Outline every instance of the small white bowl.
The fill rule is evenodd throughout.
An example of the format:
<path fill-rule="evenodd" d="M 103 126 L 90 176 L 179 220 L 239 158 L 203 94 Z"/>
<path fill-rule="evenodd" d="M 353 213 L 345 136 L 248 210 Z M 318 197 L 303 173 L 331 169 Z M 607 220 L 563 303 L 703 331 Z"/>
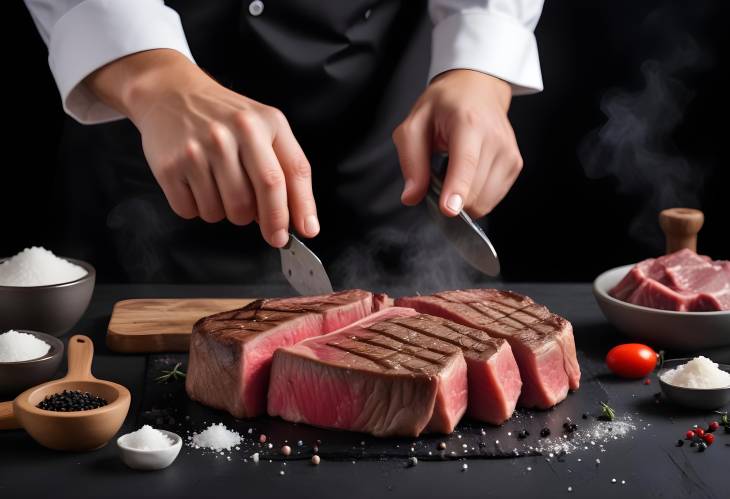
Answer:
<path fill-rule="evenodd" d="M 172 464 L 180 452 L 182 445 L 182 438 L 175 433 L 164 430 L 159 430 L 172 440 L 173 444 L 166 448 L 155 450 L 140 450 L 129 447 L 125 442 L 129 434 L 122 435 L 117 440 L 117 445 L 120 450 L 121 459 L 128 467 L 139 470 L 158 470 L 166 468 Z"/>
<path fill-rule="evenodd" d="M 596 278 L 593 285 L 593 291 L 599 306 L 608 320 L 626 336 L 653 346 L 688 351 L 726 347 L 730 347 L 730 311 L 700 312 L 682 312 L 657 309 L 636 305 L 616 299 L 607 293 L 629 272 L 634 265 L 627 265 L 606 271 Z"/>

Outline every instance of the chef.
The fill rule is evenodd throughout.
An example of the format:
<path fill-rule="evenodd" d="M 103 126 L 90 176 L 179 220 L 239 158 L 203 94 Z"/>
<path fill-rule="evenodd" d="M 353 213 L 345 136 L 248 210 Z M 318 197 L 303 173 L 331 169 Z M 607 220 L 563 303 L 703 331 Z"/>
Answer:
<path fill-rule="evenodd" d="M 264 248 L 285 246 L 290 230 L 311 239 L 312 248 L 333 259 L 345 245 L 360 242 L 380 226 L 407 227 L 417 223 L 419 211 L 402 207 L 420 204 L 428 187 L 432 153 L 447 152 L 450 158 L 439 205 L 444 216 L 455 216 L 462 208 L 475 217 L 486 215 L 506 195 L 523 164 L 507 113 L 512 96 L 540 91 L 543 85 L 533 30 L 541 14 L 542 0 L 363 0 L 341 1 L 281 0 L 218 0 L 213 2 L 141 0 L 25 0 L 49 53 L 49 64 L 69 119 L 63 131 L 60 159 L 68 202 L 60 211 L 67 252 L 93 261 L 106 279 L 135 280 L 242 281 L 274 267 L 277 253 Z"/>

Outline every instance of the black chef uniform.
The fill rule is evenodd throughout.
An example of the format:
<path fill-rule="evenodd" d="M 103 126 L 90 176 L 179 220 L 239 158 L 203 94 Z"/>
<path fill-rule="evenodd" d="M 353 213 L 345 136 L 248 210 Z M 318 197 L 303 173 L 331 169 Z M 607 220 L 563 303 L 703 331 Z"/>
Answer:
<path fill-rule="evenodd" d="M 181 16 L 187 39 L 197 64 L 220 83 L 241 94 L 283 111 L 313 168 L 314 191 L 322 233 L 308 244 L 328 263 L 345 248 L 365 244 L 375 228 L 411 226 L 422 214 L 421 210 L 403 207 L 399 201 L 403 183 L 391 134 L 425 87 L 430 49 L 430 26 L 426 2 L 403 0 L 348 0 L 267 0 L 261 15 L 250 15 L 248 2 L 233 0 L 202 2 L 195 0 L 167 1 Z M 217 282 L 254 283 L 276 279 L 277 252 L 266 245 L 255 224 L 242 228 L 225 221 L 215 224 L 178 218 L 169 207 L 144 158 L 139 133 L 128 120 L 85 127 L 68 118 L 65 125 L 61 149 L 62 175 L 67 201 L 61 211 L 63 239 L 58 253 L 75 255 L 95 263 L 103 280 L 144 282 Z"/>

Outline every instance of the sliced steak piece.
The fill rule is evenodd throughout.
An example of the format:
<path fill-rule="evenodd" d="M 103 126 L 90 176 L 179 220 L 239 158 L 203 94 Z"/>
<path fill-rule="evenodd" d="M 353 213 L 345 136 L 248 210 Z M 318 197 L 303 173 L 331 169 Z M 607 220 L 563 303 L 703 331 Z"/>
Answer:
<path fill-rule="evenodd" d="M 548 408 L 554 406 L 565 398 L 569 389 L 578 389 L 580 382 L 580 370 L 577 360 L 571 324 L 563 318 L 551 313 L 547 308 L 536 303 L 528 297 L 513 292 L 490 289 L 476 289 L 472 290 L 449 291 L 427 296 L 408 297 L 396 299 L 396 306 L 412 307 L 420 312 L 438 316 L 485 332 L 490 336 L 507 340 L 516 358 L 523 384 L 519 404 L 524 407 Z"/>
<path fill-rule="evenodd" d="M 413 345 L 428 344 L 431 349 L 445 349 L 447 344 L 461 349 L 466 360 L 468 384 L 468 403 L 467 414 L 472 418 L 495 425 L 500 425 L 512 416 L 521 392 L 522 384 L 520 373 L 509 343 L 503 339 L 491 337 L 481 330 L 469 327 L 432 315 L 421 314 L 416 316 L 410 316 L 373 325 L 370 329 L 375 330 L 406 343 Z"/>
<path fill-rule="evenodd" d="M 272 355 L 277 348 L 294 344 L 308 338 L 331 332 L 369 315 L 373 309 L 373 298 L 370 292 L 359 290 L 351 290 L 326 295 L 290 298 L 258 300 L 240 309 L 220 313 L 203 318 L 194 325 L 191 339 L 188 370 L 186 380 L 186 390 L 191 399 L 212 407 L 225 410 L 237 418 L 251 417 L 263 414 L 266 409 L 266 396 Z"/>
<path fill-rule="evenodd" d="M 396 323 L 418 315 L 413 309 L 388 308 L 329 335 L 314 338 L 275 351 L 268 397 L 268 413 L 292 422 L 301 422 L 321 427 L 364 432 L 379 436 L 400 436 L 417 437 L 423 430 L 450 434 L 467 408 L 467 368 L 461 349 L 454 345 Z"/>

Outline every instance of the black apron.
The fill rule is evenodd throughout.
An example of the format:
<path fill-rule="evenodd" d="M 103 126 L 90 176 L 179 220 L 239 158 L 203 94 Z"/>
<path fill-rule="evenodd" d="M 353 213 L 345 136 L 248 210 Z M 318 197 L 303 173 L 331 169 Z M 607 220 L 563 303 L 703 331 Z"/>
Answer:
<path fill-rule="evenodd" d="M 197 63 L 224 86 L 283 111 L 312 165 L 314 188 L 322 234 L 308 244 L 327 262 L 335 261 L 350 248 L 366 248 L 374 231 L 414 226 L 422 216 L 422 210 L 403 207 L 399 201 L 403 183 L 391 134 L 425 87 L 430 49 L 430 30 L 426 2 L 409 0 L 356 1 L 265 0 L 262 15 L 254 16 L 249 11 L 250 2 L 182 0 L 166 2 L 180 14 L 190 47 Z M 63 207 L 59 212 L 63 236 L 59 253 L 78 256 L 95 264 L 102 280 L 124 282 L 219 282 L 250 283 L 277 280 L 278 253 L 265 244 L 255 224 L 241 228 L 224 221 L 217 224 L 179 219 L 171 210 L 145 162 L 138 130 L 127 120 L 85 127 L 69 119 L 64 130 L 61 150 Z M 397 266 L 398 244 L 394 244 L 383 258 L 392 258 Z"/>

